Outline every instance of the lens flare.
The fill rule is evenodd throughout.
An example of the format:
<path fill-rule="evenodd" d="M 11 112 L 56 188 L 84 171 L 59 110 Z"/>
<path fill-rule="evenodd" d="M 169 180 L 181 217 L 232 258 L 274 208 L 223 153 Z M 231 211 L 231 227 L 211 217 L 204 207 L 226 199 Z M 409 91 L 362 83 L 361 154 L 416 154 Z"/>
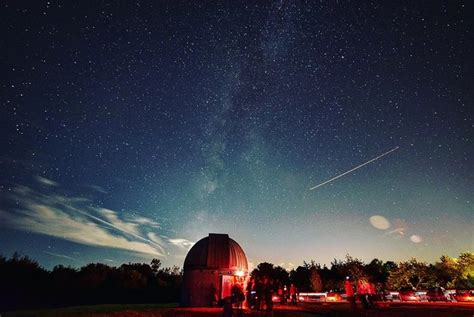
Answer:
<path fill-rule="evenodd" d="M 385 230 L 389 228 L 390 227 L 390 223 L 385 217 L 378 215 L 374 215 L 369 218 L 369 222 L 370 222 L 372 226 L 380 230 Z"/>
<path fill-rule="evenodd" d="M 412 235 L 411 234 L 410 239 L 413 243 L 420 243 L 422 242 L 422 238 L 420 236 L 416 235 Z"/>

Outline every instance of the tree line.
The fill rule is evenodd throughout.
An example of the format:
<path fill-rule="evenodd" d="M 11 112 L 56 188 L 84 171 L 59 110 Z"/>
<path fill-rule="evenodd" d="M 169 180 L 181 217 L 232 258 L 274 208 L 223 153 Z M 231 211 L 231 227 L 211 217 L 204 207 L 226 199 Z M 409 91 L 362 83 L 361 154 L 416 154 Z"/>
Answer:
<path fill-rule="evenodd" d="M 159 259 L 153 259 L 150 264 L 140 263 L 129 263 L 114 267 L 99 263 L 92 263 L 80 268 L 75 268 L 58 265 L 51 270 L 44 269 L 35 261 L 26 256 L 15 254 L 10 258 L 0 257 L 0 310 L 4 310 L 91 304 L 118 303 L 141 303 L 178 302 L 182 279 L 182 270 L 177 267 L 163 268 Z M 271 282 L 273 290 L 294 284 L 300 292 L 316 292 L 334 290 L 343 290 L 343 282 L 348 275 L 351 280 L 365 279 L 384 289 L 395 290 L 406 287 L 421 289 L 438 286 L 446 288 L 467 289 L 474 289 L 474 253 L 468 251 L 460 254 L 457 258 L 442 255 L 439 261 L 432 264 L 419 261 L 415 258 L 397 263 L 375 259 L 368 263 L 348 255 L 342 260 L 333 259 L 329 267 L 313 261 L 305 262 L 300 266 L 289 271 L 280 266 L 265 262 L 261 263 L 251 272 L 250 277 L 258 282 L 264 279 Z"/>
<path fill-rule="evenodd" d="M 261 263 L 251 272 L 251 277 L 257 282 L 265 279 L 270 279 L 274 290 L 293 284 L 302 292 L 343 291 L 346 277 L 353 281 L 366 280 L 376 285 L 378 289 L 393 290 L 398 290 L 402 288 L 423 289 L 438 287 L 461 289 L 474 289 L 474 253 L 468 251 L 460 254 L 458 258 L 443 256 L 434 265 L 419 261 L 415 258 L 397 263 L 390 261 L 385 262 L 375 258 L 370 263 L 365 263 L 361 260 L 348 255 L 342 260 L 333 259 L 329 268 L 314 261 L 307 262 L 290 271 L 267 262 Z"/>
<path fill-rule="evenodd" d="M 0 311 L 5 310 L 96 304 L 177 302 L 179 298 L 182 276 L 182 272 L 178 267 L 162 268 L 160 260 L 154 258 L 150 264 L 140 263 L 129 263 L 114 267 L 99 263 L 92 263 L 78 269 L 61 265 L 57 265 L 51 270 L 44 269 L 35 261 L 26 256 L 14 254 L 10 259 L 0 256 Z"/>

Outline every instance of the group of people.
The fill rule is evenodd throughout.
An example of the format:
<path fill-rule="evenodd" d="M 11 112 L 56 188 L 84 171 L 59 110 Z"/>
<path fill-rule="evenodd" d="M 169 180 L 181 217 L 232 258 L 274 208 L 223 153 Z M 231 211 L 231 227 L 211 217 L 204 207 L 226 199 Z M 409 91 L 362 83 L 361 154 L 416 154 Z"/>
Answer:
<path fill-rule="evenodd" d="M 276 294 L 281 304 L 285 304 L 289 303 L 293 305 L 297 305 L 298 299 L 298 291 L 295 285 L 275 287 L 268 278 L 264 278 L 260 281 L 256 281 L 253 277 L 247 285 L 247 296 L 245 296 L 241 285 L 235 284 L 232 288 L 232 295 L 221 300 L 221 304 L 224 309 L 224 317 L 232 316 L 232 307 L 242 308 L 242 304 L 246 298 L 249 309 L 269 311 L 273 311 L 273 298 Z M 373 301 L 376 294 L 376 289 L 374 284 L 365 279 L 358 279 L 355 284 L 347 276 L 344 285 L 347 299 L 353 308 L 355 308 L 357 299 L 361 302 L 363 307 L 367 309 L 373 306 Z M 218 296 L 214 287 L 212 293 L 212 306 L 216 305 Z M 275 288 L 277 289 L 275 293 Z"/>
<path fill-rule="evenodd" d="M 242 286 L 239 284 L 234 284 L 231 289 L 231 296 L 226 297 L 221 300 L 220 304 L 223 308 L 223 317 L 232 317 L 233 313 L 234 307 L 236 308 L 239 316 L 243 315 L 242 314 L 242 303 L 244 302 L 245 298 L 245 297 Z M 217 294 L 216 292 L 215 298 L 217 298 Z"/>
<path fill-rule="evenodd" d="M 294 283 L 289 286 L 274 285 L 269 278 L 265 277 L 262 280 L 258 281 L 252 278 L 248 284 L 247 291 L 247 301 L 250 309 L 272 311 L 273 309 L 273 302 L 276 300 L 283 304 L 289 303 L 293 305 L 297 305 L 298 291 Z M 274 296 L 278 296 L 277 300 Z"/>
<path fill-rule="evenodd" d="M 298 293 L 296 286 L 292 283 L 289 288 L 286 285 L 282 287 L 278 288 L 278 295 L 281 304 L 285 304 L 289 302 L 289 303 L 293 305 L 297 305 L 297 301 Z"/>
<path fill-rule="evenodd" d="M 358 298 L 362 304 L 364 308 L 368 309 L 373 306 L 373 299 L 376 294 L 376 291 L 374 283 L 372 283 L 365 279 L 358 279 L 356 285 L 356 293 Z M 353 308 L 357 307 L 356 306 L 356 297 L 354 291 L 353 285 L 348 276 L 346 278 L 344 286 L 346 295 L 348 300 Z"/>
<path fill-rule="evenodd" d="M 248 307 L 251 309 L 258 310 L 273 311 L 273 305 L 272 296 L 274 292 L 274 288 L 269 278 L 265 277 L 261 280 L 257 280 L 253 277 L 248 284 L 247 289 L 247 297 Z"/>

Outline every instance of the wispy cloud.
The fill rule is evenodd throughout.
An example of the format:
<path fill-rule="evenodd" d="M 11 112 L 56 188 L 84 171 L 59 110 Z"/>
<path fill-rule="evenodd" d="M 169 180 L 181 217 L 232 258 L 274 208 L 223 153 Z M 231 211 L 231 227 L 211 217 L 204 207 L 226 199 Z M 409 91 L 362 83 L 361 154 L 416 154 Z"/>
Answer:
<path fill-rule="evenodd" d="M 127 222 L 120 219 L 115 211 L 109 209 L 103 208 L 96 208 L 97 212 L 102 216 L 103 220 L 99 218 L 99 219 L 96 220 L 101 220 L 105 222 L 115 228 L 121 231 L 128 233 L 132 235 L 139 235 L 139 226 L 137 223 L 131 222 Z"/>
<path fill-rule="evenodd" d="M 108 209 L 102 208 L 96 208 L 96 210 L 104 216 L 107 220 L 101 218 L 93 215 L 89 213 L 76 209 L 77 212 L 81 213 L 86 216 L 93 219 L 98 222 L 106 225 L 121 232 L 138 239 L 143 241 L 152 245 L 159 250 L 161 254 L 165 253 L 162 246 L 140 235 L 137 224 L 132 222 L 127 222 L 123 221 L 118 217 L 116 212 Z M 142 253 L 147 253 L 146 251 Z"/>
<path fill-rule="evenodd" d="M 164 243 L 163 239 L 158 235 L 152 232 L 151 232 L 147 234 L 148 239 L 160 245 L 163 245 Z"/>
<path fill-rule="evenodd" d="M 161 225 L 157 222 L 149 218 L 145 217 L 142 217 L 138 216 L 140 217 L 135 217 L 132 219 L 126 219 L 140 225 L 146 225 L 155 228 L 161 228 Z"/>
<path fill-rule="evenodd" d="M 92 207 L 91 201 L 85 198 L 59 195 L 51 192 L 38 191 L 28 187 L 18 185 L 6 198 L 9 202 L 9 207 L 0 210 L 0 224 L 26 231 L 52 236 L 82 244 L 94 246 L 120 249 L 157 256 L 165 256 L 164 248 L 157 239 L 153 240 L 146 238 L 148 230 L 150 230 L 150 224 L 157 224 L 153 220 L 141 216 L 136 218 L 130 217 L 125 221 L 117 212 L 109 209 Z"/>
<path fill-rule="evenodd" d="M 35 177 L 35 178 L 40 184 L 48 186 L 58 186 L 58 183 L 52 180 L 48 179 L 44 177 L 38 176 Z"/>
<path fill-rule="evenodd" d="M 75 261 L 76 259 L 73 258 L 69 256 L 61 254 L 45 251 L 43 251 L 43 252 L 52 256 L 58 257 L 61 258 Z"/>
<path fill-rule="evenodd" d="M 186 249 L 190 249 L 195 243 L 186 239 L 178 238 L 174 239 L 169 239 L 168 241 L 172 244 L 181 248 Z"/>
<path fill-rule="evenodd" d="M 93 190 L 98 192 L 100 193 L 107 194 L 108 192 L 104 189 L 102 187 L 95 185 L 84 185 L 85 187 L 93 189 Z"/>

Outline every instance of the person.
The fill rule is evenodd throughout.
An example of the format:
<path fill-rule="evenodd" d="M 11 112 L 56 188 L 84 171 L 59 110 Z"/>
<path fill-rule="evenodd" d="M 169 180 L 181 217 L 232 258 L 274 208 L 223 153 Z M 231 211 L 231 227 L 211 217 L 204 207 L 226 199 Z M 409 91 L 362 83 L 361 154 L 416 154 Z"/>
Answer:
<path fill-rule="evenodd" d="M 265 301 L 264 300 L 264 291 L 265 291 L 263 283 L 261 279 L 258 279 L 255 283 L 255 306 L 257 311 L 260 311 Z"/>
<path fill-rule="evenodd" d="M 285 303 L 284 301 L 283 288 L 281 287 L 278 288 L 278 293 L 277 293 L 280 300 L 280 304 L 284 304 Z"/>
<path fill-rule="evenodd" d="M 214 284 L 211 283 L 210 292 L 210 306 L 212 307 L 216 307 L 218 303 L 218 294 L 217 290 L 214 285 Z"/>
<path fill-rule="evenodd" d="M 264 279 L 264 298 L 265 302 L 266 310 L 267 311 L 271 312 L 273 309 L 272 292 L 273 294 L 272 286 L 270 281 L 266 276 Z"/>
<path fill-rule="evenodd" d="M 297 291 L 295 285 L 292 283 L 290 286 L 290 292 L 291 304 L 293 305 L 297 305 Z"/>
<path fill-rule="evenodd" d="M 233 315 L 233 310 L 232 301 L 231 297 L 227 297 L 223 299 L 223 317 L 232 317 Z"/>
<path fill-rule="evenodd" d="M 367 309 L 370 307 L 368 295 L 368 282 L 364 279 L 359 279 L 357 283 L 357 293 L 362 304 L 365 309 Z"/>
<path fill-rule="evenodd" d="M 351 282 L 349 276 L 347 276 L 344 284 L 345 290 L 346 295 L 352 309 L 356 308 L 355 296 L 354 295 L 353 287 Z"/>
<path fill-rule="evenodd" d="M 247 296 L 248 306 L 251 310 L 256 309 L 256 295 L 255 280 L 253 277 L 247 285 Z"/>
<path fill-rule="evenodd" d="M 371 282 L 369 282 L 368 285 L 368 291 L 369 305 L 372 307 L 374 304 L 375 299 L 376 301 L 376 293 L 375 284 Z"/>
<path fill-rule="evenodd" d="M 245 298 L 242 287 L 240 284 L 237 283 L 233 285 L 231 289 L 232 297 L 232 302 L 233 304 L 237 304 L 237 308 L 240 310 L 242 310 L 242 303 L 245 299 Z"/>

